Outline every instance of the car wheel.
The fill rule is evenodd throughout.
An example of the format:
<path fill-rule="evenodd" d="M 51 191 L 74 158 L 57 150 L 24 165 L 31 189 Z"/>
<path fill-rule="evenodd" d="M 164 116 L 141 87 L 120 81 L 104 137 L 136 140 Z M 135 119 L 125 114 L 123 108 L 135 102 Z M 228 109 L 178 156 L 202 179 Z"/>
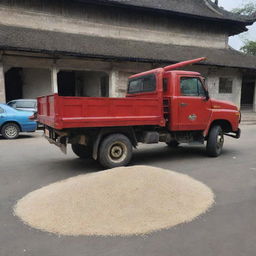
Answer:
<path fill-rule="evenodd" d="M 217 125 L 212 127 L 209 133 L 206 149 L 208 156 L 213 157 L 218 157 L 222 152 L 224 141 L 224 135 L 221 127 Z"/>
<path fill-rule="evenodd" d="M 130 162 L 132 155 L 132 145 L 128 137 L 125 136 L 121 134 L 114 134 L 107 136 L 102 142 L 99 151 L 99 156 L 98 158 L 101 165 L 107 168 L 112 168 L 126 165 Z"/>
<path fill-rule="evenodd" d="M 92 148 L 91 146 L 87 146 L 78 144 L 72 144 L 71 147 L 74 153 L 75 154 L 80 158 L 84 159 L 89 158 L 93 157 L 92 156 Z"/>
<path fill-rule="evenodd" d="M 20 130 L 19 126 L 15 123 L 8 123 L 6 124 L 2 127 L 1 132 L 2 136 L 7 139 L 15 139 L 19 136 Z"/>

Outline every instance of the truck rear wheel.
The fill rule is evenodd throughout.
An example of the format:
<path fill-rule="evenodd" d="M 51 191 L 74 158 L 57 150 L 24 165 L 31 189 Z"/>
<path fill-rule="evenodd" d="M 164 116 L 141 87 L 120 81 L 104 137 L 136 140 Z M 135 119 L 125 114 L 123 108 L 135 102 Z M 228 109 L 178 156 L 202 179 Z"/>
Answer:
<path fill-rule="evenodd" d="M 129 139 L 129 138 L 122 134 L 114 134 L 107 136 L 102 142 L 99 149 L 99 158 L 98 158 L 101 165 L 107 168 L 112 168 L 126 165 L 130 162 L 132 155 L 132 145 Z"/>
<path fill-rule="evenodd" d="M 206 149 L 208 156 L 213 157 L 218 157 L 222 152 L 222 150 L 224 142 L 224 135 L 222 129 L 219 125 L 217 125 L 212 127 L 209 133 Z"/>
<path fill-rule="evenodd" d="M 93 157 L 92 156 L 92 148 L 91 146 L 87 146 L 79 144 L 72 144 L 71 147 L 74 153 L 75 154 L 80 158 L 84 159 L 89 158 Z"/>

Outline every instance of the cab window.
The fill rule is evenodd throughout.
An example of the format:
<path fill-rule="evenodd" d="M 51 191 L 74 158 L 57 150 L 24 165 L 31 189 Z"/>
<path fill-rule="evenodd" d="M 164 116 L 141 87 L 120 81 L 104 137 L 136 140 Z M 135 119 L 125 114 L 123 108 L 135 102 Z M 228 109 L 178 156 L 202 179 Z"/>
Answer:
<path fill-rule="evenodd" d="M 151 74 L 149 75 L 129 80 L 128 87 L 128 94 L 140 93 L 149 92 L 154 92 L 156 89 L 156 78 L 154 74 Z"/>
<path fill-rule="evenodd" d="M 183 77 L 182 77 L 180 81 L 181 95 L 184 96 L 206 96 L 205 90 L 201 81 L 199 78 Z"/>

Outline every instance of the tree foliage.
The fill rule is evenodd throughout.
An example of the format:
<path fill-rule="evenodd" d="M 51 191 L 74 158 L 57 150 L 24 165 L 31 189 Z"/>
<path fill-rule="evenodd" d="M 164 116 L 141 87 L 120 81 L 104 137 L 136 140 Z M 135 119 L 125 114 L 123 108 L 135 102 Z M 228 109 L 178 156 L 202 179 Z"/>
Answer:
<path fill-rule="evenodd" d="M 244 46 L 240 48 L 240 50 L 247 54 L 256 56 L 256 41 L 252 41 L 248 40 L 246 41 Z"/>
<path fill-rule="evenodd" d="M 256 13 L 256 3 L 250 2 L 241 7 L 233 9 L 232 12 L 237 14 L 244 15 L 251 15 L 255 13 Z"/>
<path fill-rule="evenodd" d="M 248 2 L 242 6 L 238 8 L 233 9 L 232 12 L 237 14 L 244 15 L 252 15 L 256 14 L 256 3 L 253 1 L 249 1 L 251 2 Z M 244 42 L 244 46 L 240 48 L 241 51 L 249 55 L 253 55 L 256 56 L 256 41 L 249 40 L 245 40 Z"/>

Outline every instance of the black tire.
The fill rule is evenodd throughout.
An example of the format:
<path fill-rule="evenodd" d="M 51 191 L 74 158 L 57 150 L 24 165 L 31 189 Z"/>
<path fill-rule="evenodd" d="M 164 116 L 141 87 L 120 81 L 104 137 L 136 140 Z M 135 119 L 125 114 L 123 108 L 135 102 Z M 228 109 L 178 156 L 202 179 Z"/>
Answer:
<path fill-rule="evenodd" d="M 91 158 L 92 156 L 92 148 L 91 146 L 87 146 L 78 144 L 72 144 L 71 147 L 75 155 L 76 154 L 79 158 L 84 159 Z"/>
<path fill-rule="evenodd" d="M 126 165 L 130 162 L 132 155 L 132 145 L 129 139 L 129 138 L 122 134 L 112 134 L 103 139 L 99 149 L 99 154 L 98 159 L 101 165 L 106 168 L 112 168 Z"/>
<path fill-rule="evenodd" d="M 219 125 L 215 125 L 217 126 L 213 126 L 210 131 L 208 137 L 206 149 L 208 156 L 213 157 L 217 157 L 220 155 L 221 155 L 224 142 L 224 135 L 222 129 Z"/>
<path fill-rule="evenodd" d="M 177 148 L 179 146 L 179 142 L 174 140 L 166 143 L 168 146 L 168 147 L 173 148 Z"/>
<path fill-rule="evenodd" d="M 20 127 L 15 123 L 8 123 L 2 126 L 4 127 L 1 128 L 1 132 L 2 136 L 6 139 L 16 139 L 19 135 L 20 131 Z"/>

